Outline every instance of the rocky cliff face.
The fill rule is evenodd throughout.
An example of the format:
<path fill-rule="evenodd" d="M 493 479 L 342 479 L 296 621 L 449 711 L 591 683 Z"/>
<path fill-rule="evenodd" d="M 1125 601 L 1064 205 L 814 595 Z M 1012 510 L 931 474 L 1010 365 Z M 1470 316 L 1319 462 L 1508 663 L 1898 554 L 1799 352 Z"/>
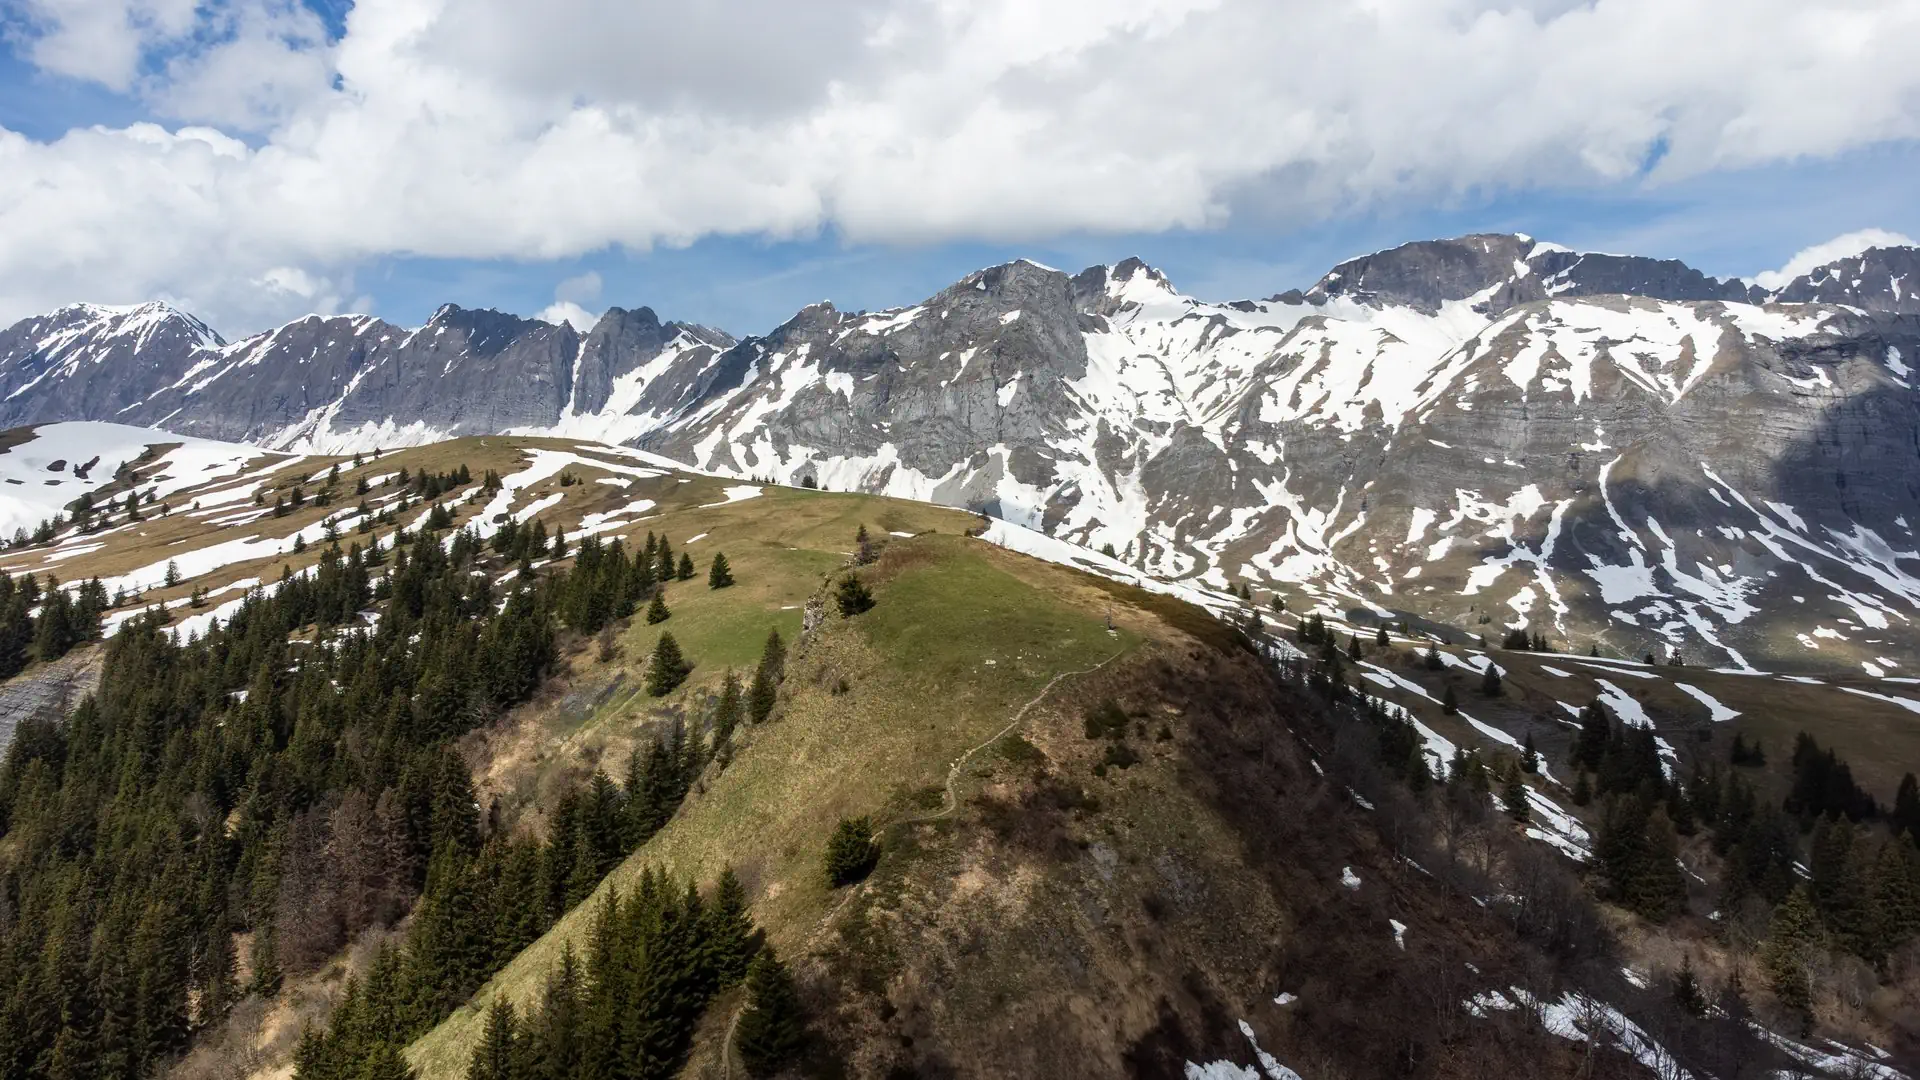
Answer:
<path fill-rule="evenodd" d="M 734 343 L 728 335 L 707 328 L 660 322 L 651 310 L 610 310 L 590 334 L 497 312 L 444 306 L 422 327 L 411 331 L 368 316 L 312 316 L 229 345 L 193 317 L 153 303 L 132 310 L 77 306 L 17 325 L 0 335 L 1 422 L 10 425 L 82 419 L 149 425 L 209 438 L 318 449 L 415 443 L 462 434 L 553 428 L 649 402 L 618 400 L 636 371 L 667 358 L 689 368 Z"/>
<path fill-rule="evenodd" d="M 135 408 L 154 390 L 180 381 L 202 357 L 222 344 L 215 333 L 198 320 L 159 303 L 123 308 L 78 304 L 16 324 L 0 332 L 0 426 L 64 419 L 104 419 Z"/>
<path fill-rule="evenodd" d="M 1824 266 L 1773 293 L 1666 261 L 1575 252 L 1517 235 L 1481 235 L 1407 245 L 1343 263 L 1306 291 L 1220 305 L 1187 297 L 1138 259 L 1070 274 L 1025 261 L 984 269 L 910 308 L 855 314 L 816 304 L 766 335 L 741 341 L 640 310 L 611 309 L 590 332 L 449 306 L 416 331 L 364 317 L 310 318 L 233 345 L 172 310 L 69 308 L 0 334 L 0 382 L 6 423 L 98 417 L 280 447 L 334 452 L 481 432 L 553 433 L 640 444 L 711 470 L 969 505 L 1117 555 L 1158 574 L 1278 590 L 1295 600 L 1443 618 L 1481 633 L 1519 625 L 1567 641 L 1737 665 L 1813 661 L 1896 675 L 1914 649 L 1920 573 L 1913 535 L 1920 436 L 1911 365 L 1920 364 L 1920 308 L 1907 284 L 1920 253 L 1880 248 Z"/>
<path fill-rule="evenodd" d="M 1157 573 L 1281 591 L 1337 606 L 1440 617 L 1485 634 L 1520 625 L 1578 645 L 1739 665 L 1780 661 L 1859 664 L 1891 675 L 1915 643 L 1907 629 L 1920 593 L 1909 521 L 1920 520 L 1912 474 L 1920 441 L 1909 363 L 1920 347 L 1920 321 L 1900 312 L 1778 302 L 1672 263 L 1573 253 L 1518 237 L 1466 237 L 1373 255 L 1338 268 L 1308 292 L 1219 306 L 1187 298 L 1137 261 L 1068 275 L 1024 262 L 982 271 L 912 308 L 854 316 L 820 306 L 734 352 L 748 373 L 696 416 L 643 437 L 646 445 L 708 468 L 969 505 L 1123 557 Z"/>

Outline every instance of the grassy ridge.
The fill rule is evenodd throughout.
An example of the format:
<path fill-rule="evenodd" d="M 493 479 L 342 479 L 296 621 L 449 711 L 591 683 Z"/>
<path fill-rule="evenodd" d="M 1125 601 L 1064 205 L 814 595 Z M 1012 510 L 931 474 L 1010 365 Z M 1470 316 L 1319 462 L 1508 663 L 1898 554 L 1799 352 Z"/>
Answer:
<path fill-rule="evenodd" d="M 945 533 L 891 542 L 879 564 L 862 572 L 875 585 L 878 607 L 852 620 L 834 619 L 792 659 L 777 721 L 745 733 L 746 744 L 729 767 L 692 796 L 674 820 L 609 878 L 619 888 L 649 864 L 707 881 L 730 863 L 742 874 L 754 903 L 754 916 L 789 955 L 800 949 L 836 898 L 822 879 L 819 860 L 827 837 L 840 816 L 871 813 L 884 817 L 945 782 L 951 762 L 995 733 L 1058 673 L 1089 668 L 1142 640 L 1132 629 L 1108 633 L 1102 615 L 1113 600 L 1080 575 Z M 792 505 L 769 501 L 758 507 L 772 532 L 760 550 L 734 542 L 727 550 L 743 583 L 782 564 L 799 578 L 759 594 L 725 590 L 689 600 L 665 626 L 686 625 L 688 651 L 758 648 L 767 623 L 750 632 L 736 606 L 755 603 L 764 614 L 779 599 L 819 586 L 819 562 L 782 551 L 779 541 L 851 535 L 844 516 L 871 512 L 871 499 L 792 493 Z M 425 1077 L 458 1077 L 482 1024 L 484 1004 L 500 993 L 522 1002 L 535 993 L 566 941 L 583 943 L 592 898 L 509 965 L 470 1005 L 416 1043 L 408 1053 Z M 657 627 L 631 630 L 633 644 L 649 641 Z M 756 500 L 725 509 L 744 516 Z"/>

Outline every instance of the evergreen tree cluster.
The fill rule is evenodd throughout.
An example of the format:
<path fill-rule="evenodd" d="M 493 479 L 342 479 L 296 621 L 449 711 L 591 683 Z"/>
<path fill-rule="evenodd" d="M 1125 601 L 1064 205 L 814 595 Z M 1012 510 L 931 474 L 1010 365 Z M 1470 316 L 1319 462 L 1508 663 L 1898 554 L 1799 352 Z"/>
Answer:
<path fill-rule="evenodd" d="M 152 1074 L 241 994 L 234 935 L 252 933 L 250 986 L 263 990 L 333 954 L 355 931 L 396 919 L 424 888 L 419 951 L 458 975 L 436 983 L 446 993 L 470 983 L 491 954 L 469 944 L 429 948 L 437 926 L 485 926 L 486 949 L 500 950 L 538 930 L 531 922 L 502 930 L 472 915 L 487 908 L 480 882 L 525 877 L 554 887 L 530 868 L 562 858 L 485 836 L 467 769 L 452 741 L 533 692 L 554 660 L 553 607 L 567 580 L 525 578 L 498 604 L 490 573 L 471 574 L 483 552 L 469 532 L 444 539 L 427 530 L 387 551 L 329 546 L 310 575 L 285 575 L 276 591 L 251 593 L 224 624 L 182 641 L 155 611 L 131 619 L 109 644 L 100 686 L 65 723 L 23 723 L 0 769 L 0 1075 L 133 1078 Z M 98 591 L 82 589 L 70 605 L 85 611 Z M 356 616 L 371 604 L 380 617 L 370 630 Z M 17 581 L 6 605 L 16 607 L 24 591 Z"/>
<path fill-rule="evenodd" d="M 747 1042 L 779 1044 L 761 1034 L 803 1033 L 796 999 L 779 991 L 792 989 L 748 916 L 744 890 L 729 869 L 707 897 L 648 868 L 625 898 L 609 889 L 597 906 L 584 961 L 568 946 L 524 1017 L 504 998 L 493 1003 L 465 1074 L 472 1080 L 570 1080 L 605 1077 L 672 1077 L 684 1063 L 695 1026 L 717 992 L 748 979 L 749 1003 L 740 1034 L 742 1056 L 757 1075 Z M 350 983 L 327 1032 L 309 1028 L 295 1053 L 296 1080 L 354 1080 L 381 1075 L 418 1028 L 406 1022 L 405 961 L 388 952 L 378 958 L 364 983 Z M 771 966 L 782 978 L 755 974 Z M 769 1015 L 748 1024 L 756 1012 Z M 799 1052 L 796 1038 L 787 1053 Z"/>
<path fill-rule="evenodd" d="M 1832 749 L 1822 750 L 1812 735 L 1802 732 L 1797 735 L 1791 762 L 1793 782 L 1784 804 L 1785 811 L 1800 818 L 1805 828 L 1816 818 L 1826 816 L 1843 816 L 1853 822 L 1879 817 L 1879 809 L 1874 799 L 1855 783 L 1849 764 L 1839 759 Z"/>
<path fill-rule="evenodd" d="M 98 578 L 88 579 L 72 590 L 63 588 L 50 574 L 43 587 L 31 574 L 12 577 L 0 572 L 0 679 L 13 677 L 34 660 L 55 661 L 79 645 L 101 638 L 103 613 L 110 607 L 107 592 Z"/>
<path fill-rule="evenodd" d="M 1615 721 L 1603 703 L 1596 698 L 1582 710 L 1578 718 L 1579 728 L 1570 751 L 1570 763 L 1579 774 L 1592 774 L 1591 789 L 1592 796 L 1648 793 L 1652 799 L 1664 798 L 1668 793 L 1668 781 L 1654 730 L 1650 727 L 1623 724 Z"/>
<path fill-rule="evenodd" d="M 1503 648 L 1516 651 L 1553 652 L 1543 633 L 1537 632 L 1530 633 L 1523 628 L 1509 629 L 1503 641 Z"/>
<path fill-rule="evenodd" d="M 659 541 L 649 532 L 648 547 L 637 557 L 629 556 L 618 538 L 603 544 L 594 535 L 582 538 L 574 555 L 574 565 L 558 598 L 557 609 L 562 621 L 578 632 L 590 635 L 613 622 L 633 617 L 641 601 L 658 595 L 659 579 L 653 550 Z"/>
<path fill-rule="evenodd" d="M 493 835 L 473 853 L 456 843 L 443 844 L 434 854 L 405 944 L 386 945 L 376 956 L 364 982 L 350 984 L 327 1030 L 308 1030 L 296 1058 L 299 1078 L 357 1077 L 383 1060 L 386 1050 L 409 1043 L 469 999 L 496 972 L 590 894 L 615 866 L 652 836 L 672 816 L 704 763 L 700 744 L 676 724 L 665 738 L 631 754 L 624 789 L 601 772 L 583 787 L 565 791 L 554 810 L 547 840 Z M 722 881 L 715 910 L 724 924 L 744 934 L 744 894 L 729 873 Z M 747 965 L 745 956 L 728 959 L 727 969 L 737 979 Z"/>
<path fill-rule="evenodd" d="M 1651 918 L 1662 919 L 1680 910 L 1686 887 L 1676 864 L 1678 838 L 1705 827 L 1715 853 L 1724 857 L 1719 904 L 1725 911 L 1750 898 L 1774 907 L 1775 915 L 1762 961 L 1776 992 L 1788 1005 L 1802 1008 L 1810 996 L 1813 959 L 1837 948 L 1877 965 L 1920 932 L 1920 856 L 1901 816 L 1902 799 L 1896 796 L 1891 833 L 1877 835 L 1862 823 L 1878 812 L 1873 800 L 1853 783 L 1848 765 L 1803 733 L 1796 741 L 1793 788 L 1779 806 L 1762 800 L 1738 769 L 1726 773 L 1697 763 L 1686 785 L 1664 778 L 1650 731 L 1610 723 L 1598 702 L 1584 712 L 1572 756 L 1580 773 L 1575 801 L 1586 791 L 1605 799 L 1594 859 L 1604 894 Z M 1902 783 L 1908 815 L 1920 816 L 1920 794 L 1910 776 Z M 1732 750 L 1736 762 L 1758 754 L 1758 745 L 1741 743 Z M 1803 854 L 1800 835 L 1811 831 L 1805 849 L 1808 881 L 1795 869 Z"/>
<path fill-rule="evenodd" d="M 1833 948 L 1881 966 L 1896 949 L 1920 935 L 1920 851 L 1916 851 L 1912 826 L 1920 810 L 1912 774 L 1904 776 L 1884 834 L 1865 825 L 1873 800 L 1857 788 L 1845 763 L 1804 734 L 1795 741 L 1794 784 L 1780 808 L 1764 804 L 1737 771 L 1722 781 L 1716 773 L 1699 773 L 1690 788 L 1712 830 L 1714 849 L 1727 857 L 1721 903 L 1726 907 L 1750 897 L 1774 905 L 1774 916 L 1761 960 L 1775 993 L 1790 1007 L 1805 1008 L 1811 997 L 1813 962 Z M 1801 855 L 1801 833 L 1806 833 L 1805 881 L 1795 865 Z"/>
<path fill-rule="evenodd" d="M 1615 795 L 1606 802 L 1594 853 L 1603 895 L 1653 921 L 1663 921 L 1681 912 L 1686 902 L 1686 883 L 1680 866 L 1678 834 L 1665 806 L 1645 793 Z"/>
<path fill-rule="evenodd" d="M 510 561 L 526 567 L 534 560 L 547 557 L 551 552 L 551 541 L 544 522 L 537 518 L 525 523 L 518 522 L 509 515 L 500 520 L 489 542 L 493 551 Z"/>
<path fill-rule="evenodd" d="M 1597 698 L 1582 710 L 1570 758 L 1578 774 L 1573 798 L 1577 804 L 1602 799 L 1601 822 L 1594 850 L 1599 889 L 1604 896 L 1654 921 L 1662 921 L 1682 911 L 1687 897 L 1684 874 L 1679 865 L 1679 837 L 1696 831 L 1695 805 L 1684 789 L 1668 779 L 1653 728 L 1616 722 Z"/>
<path fill-rule="evenodd" d="M 1894 952 L 1920 934 L 1920 856 L 1909 833 L 1875 840 L 1864 828 L 1840 816 L 1816 824 L 1811 846 L 1810 879 L 1787 887 L 1773 914 L 1760 959 L 1771 988 L 1784 1006 L 1803 1011 L 1810 1007 L 1818 973 L 1829 950 L 1842 950 L 1882 968 Z"/>
<path fill-rule="evenodd" d="M 1426 757 L 1425 742 L 1407 711 L 1383 703 L 1372 695 L 1364 695 L 1360 713 L 1376 731 L 1379 764 L 1390 774 L 1405 782 L 1414 792 L 1425 791 L 1432 784 L 1432 772 Z"/>
<path fill-rule="evenodd" d="M 15 533 L 7 542 L 6 547 L 10 550 L 24 549 L 28 547 L 49 544 L 55 539 L 66 518 L 57 513 L 50 518 L 43 519 L 31 534 L 23 527 L 17 528 Z"/>
<path fill-rule="evenodd" d="M 1507 636 L 1500 643 L 1500 647 L 1504 650 L 1527 651 L 1531 653 L 1549 653 L 1548 636 L 1537 631 L 1530 634 L 1518 626 L 1507 631 Z"/>
<path fill-rule="evenodd" d="M 436 499 L 442 495 L 472 483 L 470 471 L 467 465 L 463 463 L 455 469 L 433 474 L 423 469 L 412 474 L 403 466 L 389 482 L 402 488 L 417 498 Z M 493 482 L 497 484 L 499 479 L 495 475 Z"/>

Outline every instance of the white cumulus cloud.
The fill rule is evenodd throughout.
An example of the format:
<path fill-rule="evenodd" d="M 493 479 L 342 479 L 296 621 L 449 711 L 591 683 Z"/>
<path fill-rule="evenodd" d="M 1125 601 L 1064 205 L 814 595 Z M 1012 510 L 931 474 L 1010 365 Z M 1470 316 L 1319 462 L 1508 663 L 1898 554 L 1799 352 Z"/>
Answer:
<path fill-rule="evenodd" d="M 695 0 L 641 4 L 588 0 L 359 0 L 336 41 L 292 0 L 23 0 L 4 38 L 41 68 L 137 93 L 165 124 L 78 128 L 47 141 L 0 130 L 0 322 L 82 297 L 111 303 L 174 296 L 233 333 L 312 305 L 267 276 L 288 267 L 330 282 L 381 256 L 549 260 L 617 246 L 638 250 L 714 236 L 806 237 L 831 228 L 853 241 L 1037 240 L 1066 234 L 1218 227 L 1249 211 L 1296 221 L 1511 189 L 1651 183 L 1920 136 L 1919 0 L 1857 0 L 1820 6 L 1785 0 L 1399 0 L 1337 5 L 1313 0 Z"/>
<path fill-rule="evenodd" d="M 602 277 L 596 272 L 590 271 L 564 279 L 555 287 L 555 301 L 536 314 L 536 319 L 557 325 L 565 323 L 584 333 L 592 328 L 597 319 L 583 304 L 598 299 L 603 289 Z"/>
<path fill-rule="evenodd" d="M 1855 256 L 1876 247 L 1913 246 L 1915 241 L 1902 234 L 1874 228 L 1870 228 L 1847 233 L 1825 242 L 1804 248 L 1791 257 L 1782 268 L 1757 273 L 1749 280 L 1765 289 L 1779 289 L 1816 268 L 1841 259 Z"/>
<path fill-rule="evenodd" d="M 548 305 L 536 314 L 535 319 L 556 325 L 567 324 L 584 333 L 590 330 L 598 318 L 576 302 L 561 300 Z"/>

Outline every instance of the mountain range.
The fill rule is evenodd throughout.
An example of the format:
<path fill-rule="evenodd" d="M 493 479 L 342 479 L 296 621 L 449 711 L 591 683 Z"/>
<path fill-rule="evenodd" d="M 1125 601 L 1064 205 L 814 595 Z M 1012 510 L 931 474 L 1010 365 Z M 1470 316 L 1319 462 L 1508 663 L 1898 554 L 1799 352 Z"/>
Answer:
<path fill-rule="evenodd" d="M 1771 291 L 1662 260 L 1574 251 L 1519 235 L 1491 234 L 1409 244 L 1339 264 L 1309 289 L 1223 304 L 1188 297 L 1139 259 L 1067 273 L 1023 260 L 977 271 L 912 307 L 866 313 L 813 304 L 765 335 L 741 338 L 639 309 L 609 309 L 590 331 L 448 305 L 415 330 L 363 315 L 312 316 L 234 343 L 167 305 L 71 306 L 0 331 L 0 426 L 97 419 L 300 452 L 336 453 L 495 433 L 574 437 L 639 446 L 710 472 L 897 495 L 973 508 L 1115 556 L 1156 576 L 1261 590 L 1375 620 L 1425 619 L 1485 635 L 1520 626 L 1573 647 L 1745 669 L 1844 666 L 1895 679 L 1919 652 L 1920 560 L 1910 522 L 1920 521 L 1920 423 L 1912 377 L 1920 350 L 1920 250 L 1889 246 L 1838 260 Z"/>

